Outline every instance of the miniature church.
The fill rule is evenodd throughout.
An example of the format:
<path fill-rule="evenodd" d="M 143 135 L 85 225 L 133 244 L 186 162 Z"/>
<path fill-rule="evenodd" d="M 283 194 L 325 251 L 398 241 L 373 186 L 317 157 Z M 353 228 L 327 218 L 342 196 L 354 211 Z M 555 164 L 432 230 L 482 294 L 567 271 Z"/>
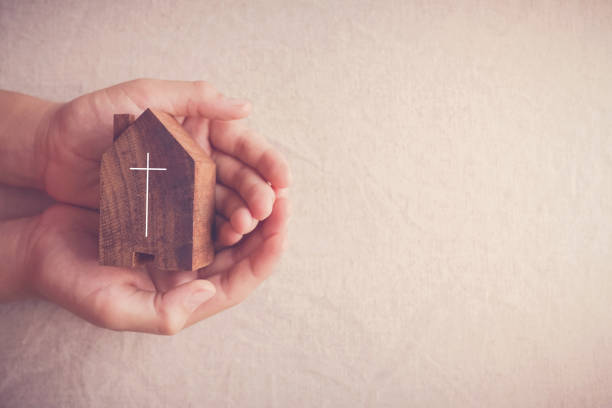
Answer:
<path fill-rule="evenodd" d="M 214 256 L 212 237 L 214 220 L 215 163 L 172 115 L 147 109 L 134 121 L 132 115 L 114 115 L 114 140 L 112 145 L 102 156 L 100 175 L 100 211 L 99 262 L 104 265 L 124 267 L 134 267 L 149 263 L 157 268 L 167 270 L 195 270 L 209 264 Z"/>

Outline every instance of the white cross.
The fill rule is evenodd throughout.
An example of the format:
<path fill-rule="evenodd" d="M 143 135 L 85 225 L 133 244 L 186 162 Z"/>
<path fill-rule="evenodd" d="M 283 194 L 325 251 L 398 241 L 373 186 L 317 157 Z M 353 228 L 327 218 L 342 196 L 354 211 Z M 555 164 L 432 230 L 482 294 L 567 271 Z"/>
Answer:
<path fill-rule="evenodd" d="M 148 194 L 149 188 L 149 171 L 152 170 L 168 170 L 165 168 L 150 168 L 149 165 L 149 154 L 148 152 L 146 153 L 147 163 L 146 168 L 143 168 L 131 167 L 130 170 L 145 170 L 146 172 L 146 186 L 145 213 L 145 237 L 149 236 L 148 235 L 148 198 L 149 192 Z"/>

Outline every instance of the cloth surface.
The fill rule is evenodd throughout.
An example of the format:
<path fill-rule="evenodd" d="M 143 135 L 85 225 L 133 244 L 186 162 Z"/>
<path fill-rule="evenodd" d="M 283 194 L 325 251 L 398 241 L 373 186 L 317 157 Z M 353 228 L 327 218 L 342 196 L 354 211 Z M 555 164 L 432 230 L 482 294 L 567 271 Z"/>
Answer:
<path fill-rule="evenodd" d="M 61 101 L 136 77 L 210 81 L 225 94 L 249 98 L 255 106 L 249 124 L 267 137 L 289 158 L 294 177 L 289 245 L 274 275 L 242 304 L 171 337 L 114 332 L 96 328 L 54 305 L 39 300 L 0 305 L 0 406 L 5 407 L 200 407 L 406 407 L 481 407 L 606 406 L 612 403 L 612 5 L 611 1 L 565 1 L 293 1 L 1 1 L 0 6 L 0 87 Z"/>

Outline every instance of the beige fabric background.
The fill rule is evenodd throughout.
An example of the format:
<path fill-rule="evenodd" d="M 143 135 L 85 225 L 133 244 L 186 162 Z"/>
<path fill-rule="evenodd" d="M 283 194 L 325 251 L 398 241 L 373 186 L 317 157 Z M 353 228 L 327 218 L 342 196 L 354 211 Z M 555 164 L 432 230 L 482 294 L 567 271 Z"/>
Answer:
<path fill-rule="evenodd" d="M 243 304 L 172 337 L 110 332 L 93 327 L 51 304 L 34 301 L 0 306 L 0 407 L 201 407 L 405 407 L 481 407 L 610 406 L 612 399 L 612 5 L 611 1 L 566 1 L 203 1 L 0 1 L 0 87 L 60 100 L 135 77 L 209 80 L 225 93 L 250 98 L 256 107 L 249 123 L 286 153 L 294 172 L 293 211 L 288 249 L 274 275 Z"/>

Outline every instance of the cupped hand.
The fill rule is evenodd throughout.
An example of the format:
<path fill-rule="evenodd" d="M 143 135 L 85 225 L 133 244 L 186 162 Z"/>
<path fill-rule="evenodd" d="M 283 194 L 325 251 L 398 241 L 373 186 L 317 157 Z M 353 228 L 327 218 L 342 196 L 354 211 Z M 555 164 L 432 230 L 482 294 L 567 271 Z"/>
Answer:
<path fill-rule="evenodd" d="M 44 165 L 43 183 L 47 193 L 57 201 L 98 209 L 99 201 L 99 172 L 101 156 L 112 144 L 113 114 L 118 113 L 129 113 L 137 116 L 148 107 L 167 112 L 177 117 L 186 129 L 214 159 L 217 165 L 218 179 L 216 190 L 218 214 L 217 221 L 219 244 L 227 245 L 237 242 L 243 234 L 251 231 L 259 220 L 263 220 L 270 214 L 274 200 L 274 193 L 268 181 L 275 187 L 283 188 L 289 185 L 288 167 L 283 157 L 264 140 L 245 127 L 232 122 L 220 122 L 243 118 L 250 113 L 250 104 L 245 101 L 226 98 L 209 84 L 202 81 L 191 82 L 138 79 L 84 95 L 64 104 L 58 104 L 51 114 L 48 129 L 41 144 L 39 159 Z"/>
<path fill-rule="evenodd" d="M 271 215 L 237 244 L 219 251 L 210 265 L 198 271 L 161 271 L 150 267 L 122 268 L 98 265 L 97 257 L 98 214 L 94 211 L 68 205 L 58 204 L 50 208 L 41 216 L 31 236 L 30 269 L 34 272 L 29 276 L 28 285 L 32 291 L 99 326 L 115 330 L 139 331 L 160 334 L 174 334 L 186 327 L 242 301 L 262 282 L 269 276 L 283 249 L 288 217 L 288 200 L 280 194 L 275 201 Z"/>
<path fill-rule="evenodd" d="M 290 182 L 287 162 L 269 143 L 235 120 L 247 116 L 251 106 L 246 102 L 226 98 L 205 82 L 189 82 L 142 79 L 121 84 L 85 95 L 52 110 L 40 160 L 44 162 L 44 187 L 50 196 L 62 203 L 49 208 L 41 215 L 29 241 L 32 257 L 30 286 L 32 290 L 98 325 L 114 329 L 172 334 L 191 324 L 239 302 L 269 275 L 282 250 L 288 214 L 288 201 L 284 193 Z M 148 107 L 173 114 L 217 163 L 215 261 L 200 271 L 162 271 L 147 267 L 131 269 L 101 266 L 97 262 L 99 170 L 101 154 L 112 144 L 112 121 L 114 113 L 130 113 L 137 116 Z"/>

